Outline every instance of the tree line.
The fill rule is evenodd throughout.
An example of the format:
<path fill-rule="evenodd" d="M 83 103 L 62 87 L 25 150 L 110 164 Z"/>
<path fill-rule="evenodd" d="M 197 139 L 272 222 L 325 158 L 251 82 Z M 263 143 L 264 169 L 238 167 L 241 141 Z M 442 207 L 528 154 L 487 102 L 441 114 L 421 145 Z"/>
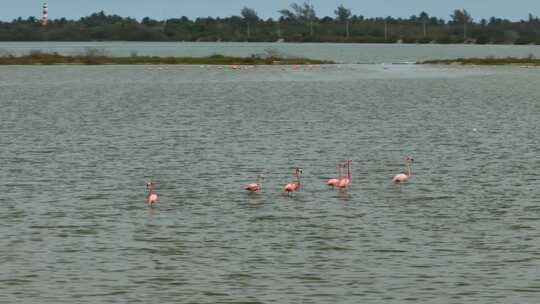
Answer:
<path fill-rule="evenodd" d="M 41 20 L 34 17 L 24 19 L 20 17 L 10 22 L 0 22 L 0 41 L 197 41 L 266 42 L 284 41 L 289 42 L 340 42 L 363 43 L 453 43 L 504 44 L 540 44 L 540 19 L 530 13 L 526 20 L 514 21 L 493 17 L 488 19 L 474 20 L 466 10 L 455 10 L 448 20 L 431 16 L 425 12 L 405 18 L 381 17 L 370 18 L 353 14 L 351 10 L 341 5 L 336 8 L 333 16 L 319 17 L 313 5 L 308 2 L 291 4 L 289 8 L 280 10 L 278 19 L 261 19 L 255 9 L 246 7 L 242 8 L 237 15 L 224 18 L 197 18 L 193 20 L 185 17 L 157 20 L 146 17 L 139 21 L 133 18 L 107 14 L 101 11 L 76 20 L 69 20 L 65 18 L 50 20 L 46 26 L 41 25 Z"/>

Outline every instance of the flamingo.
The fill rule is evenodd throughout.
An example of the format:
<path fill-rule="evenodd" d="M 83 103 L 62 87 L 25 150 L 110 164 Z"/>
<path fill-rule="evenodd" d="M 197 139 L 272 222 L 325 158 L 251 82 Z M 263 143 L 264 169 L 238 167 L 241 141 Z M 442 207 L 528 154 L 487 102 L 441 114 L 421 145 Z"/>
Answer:
<path fill-rule="evenodd" d="M 256 183 L 252 183 L 246 186 L 245 189 L 246 190 L 253 193 L 256 192 L 263 190 L 262 189 L 262 185 L 260 181 L 260 179 L 264 179 L 264 176 L 262 175 L 257 175 L 257 181 Z"/>
<path fill-rule="evenodd" d="M 147 183 L 147 188 L 149 191 L 147 199 L 147 203 L 151 206 L 156 204 L 157 203 L 158 195 L 155 193 L 154 192 L 155 183 L 151 180 Z"/>
<path fill-rule="evenodd" d="M 352 180 L 350 170 L 350 166 L 351 160 L 347 160 L 346 162 L 347 168 L 347 178 L 344 178 L 340 180 L 338 186 L 341 188 L 346 188 L 350 184 Z"/>
<path fill-rule="evenodd" d="M 296 168 L 295 173 L 295 175 L 297 179 L 297 181 L 293 181 L 288 183 L 284 188 L 283 191 L 287 193 L 291 193 L 296 191 L 300 189 L 301 185 L 300 181 L 300 177 L 302 173 L 302 171 L 300 168 Z"/>
<path fill-rule="evenodd" d="M 342 172 L 341 174 L 342 166 L 341 161 L 338 161 L 338 178 L 333 178 L 328 180 L 327 183 L 328 186 L 334 187 L 338 185 L 341 178 Z"/>
<path fill-rule="evenodd" d="M 395 183 L 402 183 L 408 181 L 408 180 L 412 175 L 412 164 L 414 161 L 415 160 L 411 157 L 407 156 L 405 159 L 406 166 L 407 170 L 407 172 L 401 173 L 393 177 L 392 181 Z"/>

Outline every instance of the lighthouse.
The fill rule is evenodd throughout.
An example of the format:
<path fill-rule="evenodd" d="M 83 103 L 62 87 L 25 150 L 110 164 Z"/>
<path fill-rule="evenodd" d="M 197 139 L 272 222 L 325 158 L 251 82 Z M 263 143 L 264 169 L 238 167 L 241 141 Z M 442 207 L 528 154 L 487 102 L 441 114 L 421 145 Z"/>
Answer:
<path fill-rule="evenodd" d="M 45 1 L 45 3 L 43 3 L 42 20 L 42 25 L 45 26 L 48 24 L 48 5 Z"/>

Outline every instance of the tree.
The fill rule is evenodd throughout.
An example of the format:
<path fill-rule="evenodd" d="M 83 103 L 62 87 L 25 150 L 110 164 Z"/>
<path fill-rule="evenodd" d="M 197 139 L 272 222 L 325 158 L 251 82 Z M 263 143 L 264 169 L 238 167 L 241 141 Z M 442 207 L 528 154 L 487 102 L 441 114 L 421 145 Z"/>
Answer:
<path fill-rule="evenodd" d="M 423 26 L 423 37 L 425 38 L 427 36 L 427 32 L 426 23 L 427 23 L 429 19 L 429 15 L 426 12 L 422 11 L 419 16 L 418 19 L 422 22 Z"/>
<path fill-rule="evenodd" d="M 281 38 L 297 42 L 315 41 L 334 42 L 344 41 L 346 26 L 348 20 L 350 36 L 346 41 L 363 43 L 403 41 L 407 43 L 427 43 L 433 41 L 441 43 L 460 43 L 471 38 L 471 29 L 474 28 L 474 36 L 476 43 L 493 43 L 540 44 L 540 21 L 535 14 L 525 15 L 524 20 L 514 21 L 495 17 L 474 21 L 465 10 L 452 11 L 451 17 L 446 20 L 431 16 L 424 12 L 405 18 L 380 17 L 366 18 L 359 16 L 351 16 L 349 10 L 342 5 L 336 6 L 331 17 L 317 18 L 313 6 L 308 2 L 301 1 L 282 11 L 279 24 L 273 19 L 261 20 L 253 9 L 241 7 L 237 15 L 223 18 L 199 18 L 192 20 L 186 17 L 182 17 L 165 20 L 157 20 L 146 17 L 141 20 L 110 14 L 100 11 L 75 20 L 61 19 L 51 19 L 48 27 L 42 27 L 39 19 L 35 18 L 20 17 L 8 22 L 0 22 L 0 41 L 90 41 L 94 40 L 113 41 L 245 41 L 247 36 L 252 41 L 275 41 Z M 363 24 L 353 29 L 352 24 Z"/>
<path fill-rule="evenodd" d="M 289 20 L 294 20 L 296 19 L 296 15 L 291 11 L 287 9 L 277 11 L 282 15 L 280 18 L 280 19 Z"/>
<path fill-rule="evenodd" d="M 313 5 L 307 1 L 302 4 L 294 3 L 290 5 L 292 10 L 285 9 L 278 11 L 284 19 L 289 20 L 293 20 L 308 23 L 310 30 L 310 36 L 313 36 L 313 21 L 316 17 L 316 13 Z"/>
<path fill-rule="evenodd" d="M 346 8 L 342 5 L 341 5 L 337 7 L 337 8 L 334 12 L 336 16 L 336 19 L 342 23 L 345 23 L 346 27 L 346 37 L 349 38 L 349 23 L 351 15 L 351 10 Z"/>
<path fill-rule="evenodd" d="M 452 20 L 451 19 L 450 23 L 457 25 L 463 24 L 463 37 L 465 41 L 467 38 L 467 24 L 472 22 L 473 20 L 469 13 L 464 9 L 459 10 L 457 8 L 451 16 Z"/>
<path fill-rule="evenodd" d="M 301 5 L 297 3 L 295 3 L 291 4 L 291 8 L 294 10 L 295 14 L 299 19 L 307 21 L 314 19 L 316 16 L 314 6 L 307 1 Z"/>
<path fill-rule="evenodd" d="M 304 2 L 303 6 L 303 10 L 305 18 L 309 24 L 310 30 L 310 36 L 313 36 L 313 24 L 314 20 L 316 17 L 316 13 L 313 5 L 308 2 Z"/>
<path fill-rule="evenodd" d="M 251 34 L 250 24 L 255 23 L 259 20 L 259 18 L 255 10 L 251 8 L 245 7 L 241 10 L 241 15 L 245 21 L 247 25 L 247 34 L 249 40 Z"/>
<path fill-rule="evenodd" d="M 453 19 L 449 22 L 451 23 L 458 24 L 462 24 L 465 22 L 469 23 L 473 21 L 473 20 L 469 13 L 464 9 L 456 9 L 452 15 L 451 13 L 450 17 Z"/>
<path fill-rule="evenodd" d="M 154 27 L 159 25 L 160 24 L 159 21 L 155 20 L 152 19 L 148 17 L 144 17 L 141 21 L 141 24 L 150 27 Z"/>

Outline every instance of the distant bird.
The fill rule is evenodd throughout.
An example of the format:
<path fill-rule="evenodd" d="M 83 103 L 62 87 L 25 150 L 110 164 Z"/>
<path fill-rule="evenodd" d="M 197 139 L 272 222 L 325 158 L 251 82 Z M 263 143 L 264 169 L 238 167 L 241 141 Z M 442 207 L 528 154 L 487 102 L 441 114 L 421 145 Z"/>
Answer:
<path fill-rule="evenodd" d="M 154 192 L 155 184 L 151 179 L 147 184 L 148 193 L 147 202 L 150 206 L 154 205 L 157 203 L 158 195 Z"/>
<path fill-rule="evenodd" d="M 295 171 L 295 175 L 297 180 L 295 181 L 290 182 L 284 187 L 283 191 L 290 194 L 291 193 L 296 191 L 300 189 L 301 185 L 300 179 L 302 172 L 303 171 L 299 168 L 296 168 Z"/>
<path fill-rule="evenodd" d="M 408 171 L 395 175 L 392 180 L 395 183 L 402 183 L 408 181 L 408 180 L 412 175 L 412 164 L 414 161 L 414 159 L 412 157 L 406 156 L 405 160 L 406 166 L 406 170 Z"/>
<path fill-rule="evenodd" d="M 342 165 L 341 161 L 338 161 L 338 178 L 333 178 L 328 180 L 327 183 L 328 186 L 334 187 L 338 185 L 341 178 L 342 172 Z"/>
<path fill-rule="evenodd" d="M 263 190 L 262 189 L 262 183 L 259 181 L 265 177 L 263 175 L 257 175 L 257 181 L 256 183 L 252 183 L 246 186 L 245 189 L 246 190 L 253 193 L 256 192 Z"/>
<path fill-rule="evenodd" d="M 346 188 L 350 184 L 352 180 L 350 170 L 350 166 L 351 160 L 347 160 L 346 162 L 347 170 L 347 178 L 344 178 L 339 181 L 339 185 L 337 185 L 341 188 Z"/>

